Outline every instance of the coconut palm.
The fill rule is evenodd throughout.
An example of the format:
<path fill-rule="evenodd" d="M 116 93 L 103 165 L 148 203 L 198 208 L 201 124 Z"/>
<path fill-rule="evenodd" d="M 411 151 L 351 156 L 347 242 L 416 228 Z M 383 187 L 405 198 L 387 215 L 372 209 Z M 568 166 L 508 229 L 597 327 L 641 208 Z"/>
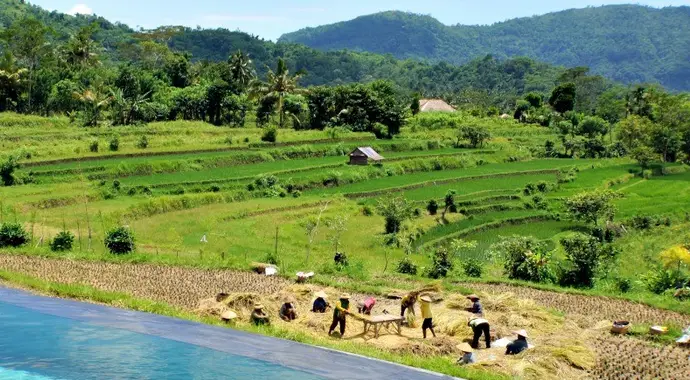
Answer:
<path fill-rule="evenodd" d="M 121 89 L 111 90 L 110 105 L 111 103 L 111 113 L 113 125 L 128 125 L 132 123 L 135 116 L 139 113 L 141 109 L 149 104 L 147 98 L 150 92 L 137 95 L 131 98 L 127 98 Z"/>
<path fill-rule="evenodd" d="M 74 93 L 75 99 L 82 103 L 84 108 L 80 114 L 83 125 L 88 127 L 97 126 L 102 118 L 102 114 L 103 112 L 111 102 L 112 98 L 97 89 L 86 89 Z"/>
<path fill-rule="evenodd" d="M 267 75 L 267 81 L 264 82 L 256 80 L 252 83 L 252 87 L 250 93 L 252 97 L 257 98 L 268 99 L 274 102 L 277 111 L 279 115 L 279 126 L 283 129 L 285 122 L 285 116 L 284 107 L 285 97 L 291 94 L 298 94 L 304 91 L 298 87 L 298 82 L 303 75 L 301 72 L 291 75 L 283 59 L 279 59 L 276 71 L 269 69 Z"/>
<path fill-rule="evenodd" d="M 74 34 L 63 48 L 61 52 L 62 58 L 68 65 L 72 66 L 85 67 L 94 66 L 100 64 L 98 53 L 100 48 L 92 38 L 94 31 L 94 26 L 89 26 L 80 29 L 76 34 Z"/>
<path fill-rule="evenodd" d="M 248 55 L 239 50 L 231 56 L 228 61 L 230 68 L 231 79 L 242 89 L 246 88 L 255 78 L 255 73 L 252 61 Z"/>
<path fill-rule="evenodd" d="M 0 69 L 0 112 L 8 110 L 14 106 L 19 98 L 24 80 L 23 76 L 29 71 L 27 69 L 19 68 L 8 68 L 6 69 Z"/>

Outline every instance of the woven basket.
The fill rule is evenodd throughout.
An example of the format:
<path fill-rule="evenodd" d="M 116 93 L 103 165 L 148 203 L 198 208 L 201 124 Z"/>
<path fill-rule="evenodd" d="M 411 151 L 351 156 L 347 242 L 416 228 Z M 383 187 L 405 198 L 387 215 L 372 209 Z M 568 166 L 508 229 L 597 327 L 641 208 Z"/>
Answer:
<path fill-rule="evenodd" d="M 626 321 L 621 321 L 619 322 L 614 322 L 614 323 L 611 329 L 611 332 L 615 334 L 619 334 L 624 335 L 622 334 L 627 334 L 630 328 L 630 323 Z"/>

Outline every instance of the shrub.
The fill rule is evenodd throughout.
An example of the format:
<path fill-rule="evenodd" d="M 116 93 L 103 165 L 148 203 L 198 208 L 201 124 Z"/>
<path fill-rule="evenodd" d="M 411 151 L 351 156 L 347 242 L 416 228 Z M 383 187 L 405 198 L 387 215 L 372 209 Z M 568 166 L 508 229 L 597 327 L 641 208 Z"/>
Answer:
<path fill-rule="evenodd" d="M 632 287 L 632 282 L 630 279 L 624 278 L 618 278 L 620 279 L 616 279 L 615 284 L 616 288 L 622 293 L 626 293 L 630 291 Z"/>
<path fill-rule="evenodd" d="M 292 193 L 293 198 L 300 198 L 302 194 L 303 193 L 299 190 L 294 190 Z"/>
<path fill-rule="evenodd" d="M 269 252 L 264 259 L 264 263 L 274 265 L 278 265 L 279 261 L 279 259 L 275 252 Z"/>
<path fill-rule="evenodd" d="M 483 273 L 483 268 L 482 264 L 478 259 L 470 258 L 463 263 L 463 271 L 466 276 L 473 278 L 480 278 Z"/>
<path fill-rule="evenodd" d="M 90 144 L 89 145 L 89 151 L 95 153 L 99 151 L 99 141 L 97 140 L 92 140 Z"/>
<path fill-rule="evenodd" d="M 534 237 L 516 236 L 504 238 L 498 243 L 493 246 L 491 249 L 504 258 L 504 269 L 506 274 L 511 279 L 539 282 L 552 282 L 555 276 L 549 266 L 551 257 L 544 244 L 540 242 Z"/>
<path fill-rule="evenodd" d="M 109 142 L 109 150 L 112 151 L 118 151 L 119 149 L 119 139 L 117 136 L 113 136 Z"/>
<path fill-rule="evenodd" d="M 130 253 L 134 251 L 135 247 L 133 234 L 129 228 L 125 227 L 117 227 L 107 232 L 105 240 L 105 245 L 112 254 L 122 255 Z"/>
<path fill-rule="evenodd" d="M 371 206 L 364 206 L 362 209 L 362 214 L 365 216 L 373 216 L 374 214 L 374 212 Z"/>
<path fill-rule="evenodd" d="M 119 180 L 114 180 L 112 186 L 113 189 L 117 191 L 119 191 L 121 188 L 121 184 Z"/>
<path fill-rule="evenodd" d="M 379 214 L 385 218 L 385 228 L 386 234 L 394 234 L 400 232 L 405 221 L 413 217 L 414 213 L 413 204 L 403 197 L 393 197 L 391 198 L 386 198 L 379 201 L 377 208 Z"/>
<path fill-rule="evenodd" d="M 549 187 L 550 187 L 548 183 L 544 181 L 540 181 L 537 185 L 537 190 L 542 193 L 546 193 L 549 191 Z"/>
<path fill-rule="evenodd" d="M 537 192 L 537 185 L 536 185 L 532 183 L 528 183 L 525 187 L 523 191 L 524 196 L 528 196 L 532 195 Z"/>
<path fill-rule="evenodd" d="M 451 256 L 449 252 L 444 248 L 438 248 L 432 256 L 432 262 L 431 266 L 427 270 L 426 276 L 430 278 L 435 279 L 446 277 L 448 273 L 453 269 L 453 264 Z"/>
<path fill-rule="evenodd" d="M 438 211 L 439 207 L 438 202 L 435 200 L 433 199 L 429 201 L 426 208 L 430 215 L 436 215 Z"/>
<path fill-rule="evenodd" d="M 661 294 L 665 292 L 665 291 L 674 287 L 678 279 L 675 271 L 672 271 L 661 268 L 653 270 L 642 276 L 642 281 L 645 285 L 648 290 L 656 294 Z"/>
<path fill-rule="evenodd" d="M 50 243 L 50 247 L 51 251 L 56 252 L 61 252 L 68 251 L 72 250 L 73 243 L 75 239 L 74 235 L 68 231 L 63 231 L 58 233 Z"/>
<path fill-rule="evenodd" d="M 129 196 L 133 196 L 136 195 L 137 191 L 136 188 L 133 187 L 128 189 L 127 193 Z"/>
<path fill-rule="evenodd" d="M 417 275 L 418 271 L 418 266 L 411 261 L 407 255 L 406 257 L 401 260 L 398 264 L 396 270 L 398 273 L 412 275 Z"/>
<path fill-rule="evenodd" d="M 261 141 L 267 142 L 274 143 L 277 141 L 278 129 L 274 126 L 269 126 L 265 128 L 261 138 Z"/>
<path fill-rule="evenodd" d="M 249 137 L 246 137 L 242 140 L 246 143 L 249 143 L 250 141 Z"/>
<path fill-rule="evenodd" d="M 20 223 L 4 223 L 0 225 L 0 248 L 9 247 L 19 247 L 27 243 L 29 240 L 28 234 Z"/>
<path fill-rule="evenodd" d="M 146 135 L 142 135 L 140 139 L 138 140 L 137 144 L 137 148 L 141 149 L 145 149 L 148 148 L 149 144 L 149 143 L 148 139 Z"/>
<path fill-rule="evenodd" d="M 16 180 L 14 175 L 14 171 L 20 167 L 15 157 L 9 156 L 7 160 L 0 164 L 0 180 L 2 181 L 2 185 L 7 186 L 11 186 L 15 184 Z"/>
<path fill-rule="evenodd" d="M 220 192 L 221 189 L 219 185 L 215 184 L 214 184 L 210 186 L 208 190 L 215 193 Z"/>
<path fill-rule="evenodd" d="M 345 267 L 349 266 L 349 261 L 347 255 L 343 252 L 336 252 L 335 256 L 334 257 L 334 262 L 337 267 Z"/>
<path fill-rule="evenodd" d="M 559 285 L 566 286 L 585 287 L 590 288 L 594 286 L 594 278 L 601 263 L 602 258 L 606 252 L 595 237 L 581 234 L 576 234 L 569 237 L 563 238 L 560 242 L 564 249 L 566 256 L 567 266 L 559 268 Z"/>
<path fill-rule="evenodd" d="M 186 193 L 186 189 L 183 187 L 182 186 L 178 186 L 178 187 L 173 190 L 172 189 L 172 194 L 175 195 L 182 195 Z"/>

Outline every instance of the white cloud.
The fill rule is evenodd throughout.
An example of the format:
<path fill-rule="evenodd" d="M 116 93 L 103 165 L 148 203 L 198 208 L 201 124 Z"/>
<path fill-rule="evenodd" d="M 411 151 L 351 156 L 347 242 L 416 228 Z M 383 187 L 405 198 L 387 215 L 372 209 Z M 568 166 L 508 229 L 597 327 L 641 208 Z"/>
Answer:
<path fill-rule="evenodd" d="M 86 15 L 90 15 L 94 13 L 92 9 L 88 6 L 85 4 L 75 4 L 70 10 L 65 13 L 72 15 L 81 14 Z"/>

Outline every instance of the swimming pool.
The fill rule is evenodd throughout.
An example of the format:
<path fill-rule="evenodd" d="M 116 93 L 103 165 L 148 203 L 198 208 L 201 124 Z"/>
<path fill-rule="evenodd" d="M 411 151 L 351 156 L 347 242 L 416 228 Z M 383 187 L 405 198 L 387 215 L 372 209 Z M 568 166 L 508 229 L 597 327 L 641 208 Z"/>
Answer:
<path fill-rule="evenodd" d="M 11 379 L 41 380 L 60 379 L 68 380 L 115 379 L 283 379 L 287 380 L 407 378 L 424 379 L 440 379 L 448 377 L 407 367 L 278 339 L 151 314 L 135 312 L 79 302 L 38 296 L 12 289 L 0 287 L 0 380 Z"/>

